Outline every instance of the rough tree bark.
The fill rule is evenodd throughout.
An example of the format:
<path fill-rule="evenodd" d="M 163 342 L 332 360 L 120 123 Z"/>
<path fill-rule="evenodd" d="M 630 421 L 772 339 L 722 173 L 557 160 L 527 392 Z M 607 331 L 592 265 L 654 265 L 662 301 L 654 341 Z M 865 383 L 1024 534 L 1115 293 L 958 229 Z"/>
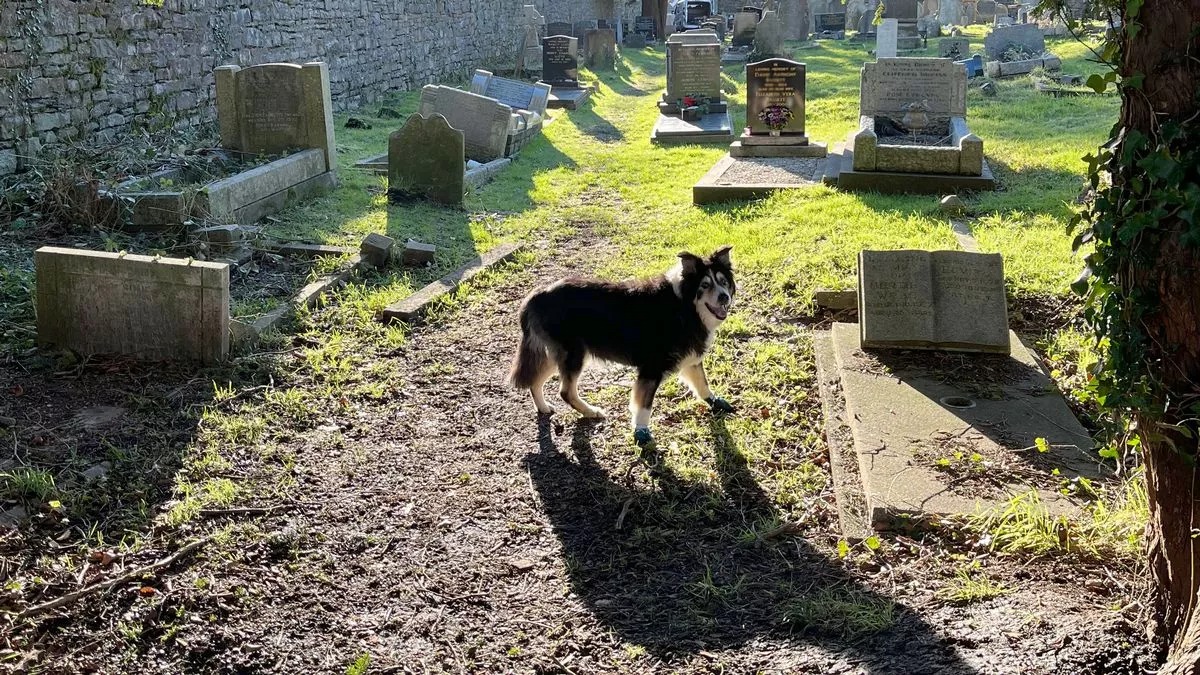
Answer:
<path fill-rule="evenodd" d="M 1116 282 L 1130 292 L 1149 291 L 1159 300 L 1155 310 L 1144 317 L 1143 327 L 1149 337 L 1145 363 L 1169 406 L 1164 417 L 1160 411 L 1143 411 L 1137 416 L 1143 446 L 1150 506 L 1147 548 L 1155 589 L 1158 630 L 1167 648 L 1167 664 L 1160 674 L 1196 673 L 1200 667 L 1200 613 L 1196 612 L 1200 582 L 1200 548 L 1192 532 L 1200 527 L 1200 514 L 1197 436 L 1179 432 L 1172 425 L 1196 426 L 1181 409 L 1200 395 L 1200 249 L 1182 244 L 1181 237 L 1188 225 L 1178 220 L 1164 223 L 1168 235 L 1141 248 L 1152 265 L 1134 265 Z M 1139 73 L 1145 78 L 1140 88 L 1123 88 L 1120 127 L 1125 134 L 1135 130 L 1154 138 L 1163 122 L 1176 119 L 1194 128 L 1198 125 L 1200 70 L 1200 0 L 1146 0 L 1135 18 L 1128 18 L 1128 2 L 1123 3 L 1122 18 L 1141 27 L 1133 36 L 1124 33 L 1120 73 L 1124 79 Z M 1139 168 L 1113 162 L 1113 180 L 1116 185 L 1138 178 Z M 1190 179 L 1197 180 L 1195 166 Z"/>

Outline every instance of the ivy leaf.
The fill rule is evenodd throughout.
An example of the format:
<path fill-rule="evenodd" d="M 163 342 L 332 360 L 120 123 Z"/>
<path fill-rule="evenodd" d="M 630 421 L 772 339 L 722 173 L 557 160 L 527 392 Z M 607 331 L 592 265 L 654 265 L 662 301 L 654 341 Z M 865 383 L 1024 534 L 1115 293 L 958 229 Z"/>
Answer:
<path fill-rule="evenodd" d="M 850 551 L 850 546 L 846 540 L 839 540 L 837 546 L 838 557 L 841 559 L 845 559 L 849 555 Z"/>
<path fill-rule="evenodd" d="M 1107 89 L 1108 83 L 1102 75 L 1094 73 L 1087 78 L 1086 85 L 1092 89 L 1098 94 L 1102 94 Z"/>
<path fill-rule="evenodd" d="M 863 542 L 870 551 L 875 551 L 879 549 L 881 544 L 879 539 L 875 536 L 869 536 Z"/>

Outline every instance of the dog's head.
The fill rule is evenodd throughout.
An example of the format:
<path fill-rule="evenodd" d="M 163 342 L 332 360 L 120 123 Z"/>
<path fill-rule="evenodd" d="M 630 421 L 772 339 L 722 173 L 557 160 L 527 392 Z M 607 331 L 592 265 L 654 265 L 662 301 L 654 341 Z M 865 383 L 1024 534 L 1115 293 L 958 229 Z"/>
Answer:
<path fill-rule="evenodd" d="M 707 327 L 712 329 L 725 320 L 732 306 L 736 289 L 730 256 L 731 246 L 723 246 L 705 259 L 685 251 L 679 254 L 680 264 L 668 275 L 677 294 L 683 299 L 691 299 L 700 318 Z"/>

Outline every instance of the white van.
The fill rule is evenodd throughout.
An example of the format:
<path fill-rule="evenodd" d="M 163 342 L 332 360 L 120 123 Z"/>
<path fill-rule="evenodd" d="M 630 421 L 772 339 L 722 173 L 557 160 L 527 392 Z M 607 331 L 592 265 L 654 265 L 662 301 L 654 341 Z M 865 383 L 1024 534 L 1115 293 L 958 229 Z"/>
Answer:
<path fill-rule="evenodd" d="M 675 32 L 698 29 L 702 20 L 710 16 L 718 16 L 717 0 L 671 0 L 669 11 Z"/>

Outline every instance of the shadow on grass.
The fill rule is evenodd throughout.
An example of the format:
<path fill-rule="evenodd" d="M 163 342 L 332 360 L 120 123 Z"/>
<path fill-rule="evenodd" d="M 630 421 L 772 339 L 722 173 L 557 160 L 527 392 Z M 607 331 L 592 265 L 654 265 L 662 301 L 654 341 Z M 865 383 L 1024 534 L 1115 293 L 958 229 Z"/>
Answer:
<path fill-rule="evenodd" d="M 783 534 L 777 510 L 753 477 L 738 446 L 718 416 L 709 424 L 721 489 L 683 478 L 664 466 L 652 450 L 645 455 L 656 487 L 642 491 L 614 481 L 596 460 L 590 442 L 592 426 L 583 421 L 575 426 L 569 449 L 557 446 L 549 420 L 541 419 L 539 449 L 524 462 L 564 549 L 573 592 L 580 596 L 597 618 L 627 641 L 644 647 L 666 662 L 705 650 L 736 649 L 765 637 L 817 646 L 829 654 L 797 655 L 804 663 L 774 662 L 780 668 L 812 666 L 848 656 L 872 673 L 926 672 L 975 673 L 918 615 L 859 582 L 800 537 Z"/>

